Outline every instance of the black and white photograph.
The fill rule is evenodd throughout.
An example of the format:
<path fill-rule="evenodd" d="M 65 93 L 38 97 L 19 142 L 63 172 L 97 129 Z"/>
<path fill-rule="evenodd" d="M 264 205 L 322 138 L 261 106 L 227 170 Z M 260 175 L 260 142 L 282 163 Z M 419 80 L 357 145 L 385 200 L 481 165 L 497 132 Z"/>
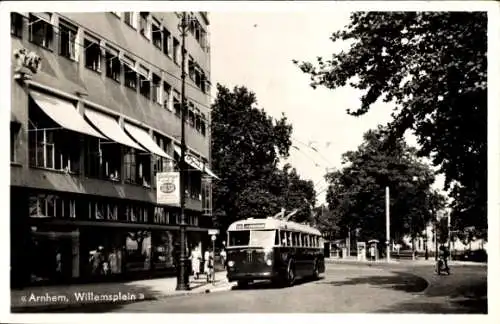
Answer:
<path fill-rule="evenodd" d="M 2 3 L 2 119 L 10 118 L 10 142 L 1 141 L 4 152 L 10 149 L 10 164 L 5 163 L 4 219 L 3 247 L 5 292 L 3 322 L 43 319 L 48 323 L 65 313 L 67 320 L 91 321 L 80 314 L 158 314 L 161 323 L 167 314 L 470 314 L 495 315 L 493 296 L 498 289 L 499 125 L 498 112 L 499 4 L 494 2 L 332 1 L 119 1 L 7 2 Z"/>

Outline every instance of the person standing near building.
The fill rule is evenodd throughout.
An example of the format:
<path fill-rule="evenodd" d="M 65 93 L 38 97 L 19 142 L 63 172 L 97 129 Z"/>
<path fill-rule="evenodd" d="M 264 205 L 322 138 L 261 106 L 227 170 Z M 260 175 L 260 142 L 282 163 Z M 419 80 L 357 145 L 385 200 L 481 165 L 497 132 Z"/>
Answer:
<path fill-rule="evenodd" d="M 210 247 L 208 247 L 204 255 L 204 272 L 207 276 L 207 281 L 208 283 L 211 279 L 212 272 L 213 268 L 213 255 Z"/>
<path fill-rule="evenodd" d="M 226 267 L 226 260 L 227 256 L 225 248 L 223 247 L 221 250 L 220 254 L 221 258 L 221 262 L 223 266 L 224 270 Z"/>
<path fill-rule="evenodd" d="M 201 265 L 202 256 L 199 247 L 194 247 L 191 252 L 191 257 L 190 255 L 192 266 L 192 270 L 196 280 L 197 278 L 198 280 L 201 269 L 200 265 Z"/>

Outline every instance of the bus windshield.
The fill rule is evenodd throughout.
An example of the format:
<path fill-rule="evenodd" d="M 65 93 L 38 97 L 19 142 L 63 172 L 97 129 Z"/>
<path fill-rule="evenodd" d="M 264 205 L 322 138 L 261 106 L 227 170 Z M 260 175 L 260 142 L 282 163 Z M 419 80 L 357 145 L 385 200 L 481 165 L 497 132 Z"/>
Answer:
<path fill-rule="evenodd" d="M 276 244 L 277 236 L 277 230 L 248 230 L 246 231 L 233 231 L 229 232 L 229 236 L 228 241 L 229 246 L 247 246 L 268 247 L 272 246 Z"/>

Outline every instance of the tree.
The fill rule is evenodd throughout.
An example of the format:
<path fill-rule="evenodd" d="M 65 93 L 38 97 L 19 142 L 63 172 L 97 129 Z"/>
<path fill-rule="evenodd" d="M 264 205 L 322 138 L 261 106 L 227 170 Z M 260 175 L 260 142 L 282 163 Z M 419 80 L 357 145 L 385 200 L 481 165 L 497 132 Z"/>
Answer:
<path fill-rule="evenodd" d="M 385 243 L 386 232 L 385 203 L 385 186 L 390 187 L 391 237 L 397 240 L 408 234 L 414 239 L 421 233 L 429 222 L 434 219 L 438 210 L 444 207 L 444 198 L 431 190 L 431 186 L 434 181 L 434 175 L 430 167 L 417 159 L 415 149 L 407 146 L 403 140 L 398 140 L 391 145 L 387 145 L 388 137 L 384 128 L 380 127 L 376 130 L 371 130 L 364 134 L 364 141 L 356 151 L 350 151 L 343 154 L 343 169 L 329 173 L 325 176 L 329 184 L 327 199 L 330 208 L 337 216 L 336 224 L 345 232 L 350 231 L 356 232 L 359 240 L 366 241 L 374 238 Z"/>
<path fill-rule="evenodd" d="M 287 157 L 291 143 L 290 139 L 292 128 L 284 114 L 279 120 L 275 120 L 266 114 L 264 110 L 255 107 L 257 102 L 255 95 L 244 87 L 236 87 L 231 91 L 218 83 L 217 87 L 218 93 L 212 108 L 212 154 L 213 168 L 222 180 L 214 182 L 213 193 L 214 215 L 223 215 L 216 220 L 223 231 L 230 223 L 243 218 L 252 217 L 256 218 L 270 216 L 278 212 L 282 206 L 281 190 L 283 178 L 277 166 L 280 157 Z"/>
<path fill-rule="evenodd" d="M 304 222 L 311 223 L 313 220 L 312 214 L 316 199 L 313 181 L 301 179 L 295 168 L 289 169 L 292 167 L 288 164 L 283 167 L 282 174 L 284 178 L 284 185 L 282 191 L 283 200 L 282 204 L 287 211 L 291 211 L 297 208 L 297 212 L 289 219 L 300 223 Z"/>
<path fill-rule="evenodd" d="M 314 221 L 315 225 L 322 233 L 326 239 L 331 240 L 342 238 L 346 236 L 339 225 L 340 216 L 337 210 L 331 210 L 326 206 L 322 205 L 315 208 L 313 214 L 314 212 Z"/>
<path fill-rule="evenodd" d="M 339 40 L 352 42 L 348 51 L 333 54 L 328 61 L 319 56 L 317 64 L 294 61 L 300 69 L 311 77 L 311 86 L 315 88 L 319 86 L 334 89 L 348 85 L 366 91 L 361 100 L 361 107 L 355 111 L 348 110 L 348 115 L 359 116 L 364 115 L 379 98 L 388 103 L 392 102 L 395 106 L 389 131 L 392 137 L 401 138 L 407 130 L 414 132 L 420 146 L 419 155 L 430 157 L 434 165 L 440 167 L 446 178 L 445 186 L 454 200 L 452 207 L 453 218 L 461 228 L 474 224 L 486 238 L 487 218 L 486 208 L 487 194 L 487 67 L 486 48 L 487 13 L 483 12 L 356 12 L 351 15 L 349 24 L 341 31 L 333 33 L 331 39 L 334 43 Z"/>

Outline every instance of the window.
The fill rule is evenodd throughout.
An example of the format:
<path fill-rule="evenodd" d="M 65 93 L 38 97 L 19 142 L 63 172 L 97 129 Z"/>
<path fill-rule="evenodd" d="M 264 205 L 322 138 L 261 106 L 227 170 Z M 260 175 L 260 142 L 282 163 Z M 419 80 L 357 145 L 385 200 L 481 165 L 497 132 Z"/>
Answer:
<path fill-rule="evenodd" d="M 153 22 L 152 25 L 152 37 L 153 43 L 158 49 L 162 50 L 162 33 L 158 23 Z"/>
<path fill-rule="evenodd" d="M 60 41 L 59 45 L 60 55 L 73 60 L 77 60 L 76 49 L 76 43 L 77 27 L 70 24 L 61 20 L 59 24 L 59 39 Z"/>
<path fill-rule="evenodd" d="M 195 127 L 198 132 L 200 132 L 201 122 L 201 118 L 199 113 L 196 113 L 195 116 Z"/>
<path fill-rule="evenodd" d="M 118 56 L 118 52 L 110 48 L 109 48 L 107 49 L 106 50 L 105 58 L 106 64 L 106 76 L 120 83 L 121 64 Z"/>
<path fill-rule="evenodd" d="M 166 82 L 163 83 L 163 88 L 164 96 L 163 94 L 164 103 L 164 107 L 169 110 L 172 111 L 173 111 L 173 98 L 172 87 Z"/>
<path fill-rule="evenodd" d="M 101 72 L 101 48 L 98 40 L 94 39 L 86 38 L 84 39 L 85 63 L 86 68 L 90 69 L 97 72 Z"/>
<path fill-rule="evenodd" d="M 153 73 L 152 80 L 153 86 L 152 97 L 154 98 L 152 98 L 155 103 L 162 104 L 162 90 L 161 79 L 158 75 L 154 74 Z"/>
<path fill-rule="evenodd" d="M 87 137 L 85 140 L 85 158 L 86 176 L 94 178 L 104 179 L 114 181 L 120 181 L 121 165 L 121 148 L 120 144 L 106 141 L 103 142 L 99 139 Z"/>
<path fill-rule="evenodd" d="M 190 105 L 188 115 L 189 121 L 189 125 L 194 128 L 195 126 L 195 119 L 194 108 L 191 103 Z"/>
<path fill-rule="evenodd" d="M 20 127 L 20 124 L 16 122 L 11 122 L 10 125 L 10 161 L 14 163 L 17 159 L 17 153 L 16 155 L 17 147 L 17 139 Z"/>
<path fill-rule="evenodd" d="M 165 28 L 163 28 L 163 53 L 170 57 L 172 54 L 171 44 L 172 40 L 170 32 Z"/>
<path fill-rule="evenodd" d="M 173 38 L 173 59 L 176 64 L 180 64 L 180 45 L 179 41 L 175 38 Z"/>
<path fill-rule="evenodd" d="M 147 98 L 150 99 L 151 95 L 151 81 L 149 78 L 149 71 L 145 68 L 142 66 L 140 66 L 138 75 L 139 77 L 139 90 L 142 95 Z"/>
<path fill-rule="evenodd" d="M 139 30 L 141 34 L 142 35 L 148 39 L 151 39 L 151 27 L 149 21 L 149 13 L 147 12 L 140 12 L 139 19 Z"/>
<path fill-rule="evenodd" d="M 20 13 L 11 12 L 10 16 L 11 18 L 11 35 L 21 38 L 22 38 L 23 28 L 23 17 Z"/>
<path fill-rule="evenodd" d="M 195 63 L 193 58 L 191 57 L 193 56 L 189 56 L 188 71 L 189 78 L 194 81 L 195 79 Z"/>
<path fill-rule="evenodd" d="M 39 194 L 37 195 L 33 195 L 29 197 L 29 213 L 30 217 L 35 218 L 76 218 L 76 207 L 75 200 L 71 199 L 64 199 L 56 195 L 48 194 Z"/>
<path fill-rule="evenodd" d="M 106 219 L 109 220 L 118 220 L 118 206 L 115 204 L 107 204 L 107 214 Z"/>
<path fill-rule="evenodd" d="M 202 113 L 201 115 L 200 124 L 200 132 L 204 137 L 206 134 L 206 122 L 207 122 L 205 114 Z"/>
<path fill-rule="evenodd" d="M 169 222 L 169 212 L 165 209 L 167 208 L 159 207 L 155 207 L 154 213 L 154 217 L 153 222 L 157 224 L 168 224 Z"/>
<path fill-rule="evenodd" d="M 124 160 L 125 172 L 125 181 L 129 183 L 136 183 L 136 157 L 135 150 L 131 148 L 129 148 Z"/>
<path fill-rule="evenodd" d="M 200 88 L 203 93 L 207 93 L 207 90 L 206 85 L 207 81 L 206 76 L 204 72 L 203 71 L 201 75 Z"/>
<path fill-rule="evenodd" d="M 34 15 L 30 15 L 30 19 L 29 20 L 30 26 L 29 30 L 30 34 L 30 41 L 37 45 L 48 49 L 52 49 L 53 33 L 53 26 L 49 23 L 50 19 L 50 14 L 48 14 L 48 20 L 38 17 Z"/>
<path fill-rule="evenodd" d="M 300 233 L 294 232 L 290 233 L 292 234 L 292 246 L 299 246 L 301 245 L 300 240 Z"/>
<path fill-rule="evenodd" d="M 175 112 L 175 115 L 179 117 L 181 116 L 181 103 L 178 98 L 179 97 L 174 95 L 173 104 Z M 178 94 L 177 90 L 176 92 L 175 90 L 174 92 Z"/>
<path fill-rule="evenodd" d="M 126 57 L 125 56 L 124 63 L 124 69 L 125 85 L 130 88 L 136 90 L 137 88 L 137 74 L 134 68 L 135 63 L 131 60 Z"/>
<path fill-rule="evenodd" d="M 150 162 L 151 160 L 151 154 L 141 154 L 130 148 L 128 152 L 125 156 L 125 182 L 133 184 L 141 185 L 150 188 L 151 178 L 150 172 L 151 168 Z"/>
<path fill-rule="evenodd" d="M 137 13 L 135 12 L 124 12 L 123 14 L 125 23 L 135 29 L 137 28 Z"/>

